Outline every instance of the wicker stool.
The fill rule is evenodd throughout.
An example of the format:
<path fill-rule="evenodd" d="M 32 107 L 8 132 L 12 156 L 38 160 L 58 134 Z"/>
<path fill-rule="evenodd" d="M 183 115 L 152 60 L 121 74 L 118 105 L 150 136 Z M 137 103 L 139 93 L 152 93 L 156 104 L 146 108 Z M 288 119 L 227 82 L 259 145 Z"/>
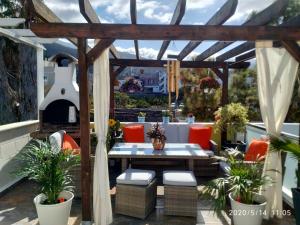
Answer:
<path fill-rule="evenodd" d="M 186 216 L 197 217 L 197 202 L 198 198 L 197 183 L 194 175 L 192 171 L 164 171 L 163 175 L 164 193 L 165 200 L 164 207 L 164 211 L 165 215 L 171 215 Z"/>
<path fill-rule="evenodd" d="M 148 216 L 155 207 L 156 203 L 157 185 L 155 177 L 155 172 L 149 170 L 127 169 L 127 170 L 118 177 L 117 176 L 116 197 L 116 204 L 115 211 L 116 213 L 144 219 Z"/>

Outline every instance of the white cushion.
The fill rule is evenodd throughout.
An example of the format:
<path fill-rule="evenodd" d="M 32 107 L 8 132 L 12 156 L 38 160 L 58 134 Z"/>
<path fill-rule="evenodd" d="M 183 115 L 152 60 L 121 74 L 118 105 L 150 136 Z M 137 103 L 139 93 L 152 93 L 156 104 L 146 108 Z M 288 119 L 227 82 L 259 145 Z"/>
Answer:
<path fill-rule="evenodd" d="M 193 172 L 191 171 L 164 171 L 163 174 L 163 183 L 164 185 L 183 186 L 197 186 L 197 182 Z"/>
<path fill-rule="evenodd" d="M 214 156 L 214 152 L 210 150 L 204 150 L 207 155 L 211 157 Z"/>
<path fill-rule="evenodd" d="M 155 171 L 149 170 L 131 169 L 127 169 L 127 170 L 117 177 L 117 184 L 121 184 L 138 185 L 147 185 L 151 183 L 151 182 L 155 177 Z"/>
<path fill-rule="evenodd" d="M 50 141 L 51 148 L 53 152 L 57 152 L 61 151 L 62 146 L 63 142 L 63 138 L 65 133 L 67 133 L 63 130 L 59 130 L 61 131 L 58 131 L 54 133 L 49 136 L 49 143 Z"/>

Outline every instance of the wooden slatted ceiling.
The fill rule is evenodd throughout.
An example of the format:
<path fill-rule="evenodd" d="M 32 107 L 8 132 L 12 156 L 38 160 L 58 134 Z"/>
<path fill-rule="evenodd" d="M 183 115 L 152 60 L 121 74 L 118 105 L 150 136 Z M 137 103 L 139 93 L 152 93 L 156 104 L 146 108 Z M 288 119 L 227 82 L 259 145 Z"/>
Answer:
<path fill-rule="evenodd" d="M 211 18 L 206 24 L 207 25 L 221 25 L 235 13 L 238 2 L 237 0 L 228 0 Z M 200 45 L 202 41 L 190 41 L 179 54 L 178 56 L 178 60 L 182 60 L 196 48 Z"/>
<path fill-rule="evenodd" d="M 133 24 L 137 24 L 137 15 L 136 0 L 130 0 L 130 7 L 131 23 Z M 134 40 L 135 51 L 136 53 L 136 58 L 139 59 L 139 53 L 138 40 Z"/>
<path fill-rule="evenodd" d="M 87 21 L 89 23 L 101 23 L 101 22 L 97 14 L 93 8 L 89 0 L 79 0 L 79 4 L 80 12 Z M 111 45 L 110 47 L 110 51 L 114 58 L 118 58 L 119 56 L 118 52 L 115 47 L 116 46 Z M 100 42 L 97 43 L 100 44 Z"/>
<path fill-rule="evenodd" d="M 289 0 L 278 0 L 265 9 L 254 16 L 243 24 L 243 26 L 247 26 L 264 25 L 268 23 L 274 19 L 279 17 L 284 11 L 286 8 L 288 4 Z M 219 51 L 232 44 L 234 42 L 226 42 L 222 41 L 216 43 L 202 53 L 196 57 L 196 60 L 201 61 L 206 59 Z"/>
<path fill-rule="evenodd" d="M 175 9 L 173 16 L 171 20 L 170 25 L 176 25 L 180 24 L 181 21 L 185 13 L 186 4 L 186 0 L 178 0 L 178 2 Z M 164 41 L 163 41 L 162 45 L 159 51 L 157 58 L 158 60 L 162 58 L 170 43 L 170 40 L 166 40 Z"/>
<path fill-rule="evenodd" d="M 254 42 L 246 42 L 228 51 L 221 55 L 216 58 L 216 61 L 224 61 L 233 57 L 255 48 L 255 46 Z M 294 17 L 283 23 L 278 26 L 300 26 L 300 15 L 295 17 Z"/>

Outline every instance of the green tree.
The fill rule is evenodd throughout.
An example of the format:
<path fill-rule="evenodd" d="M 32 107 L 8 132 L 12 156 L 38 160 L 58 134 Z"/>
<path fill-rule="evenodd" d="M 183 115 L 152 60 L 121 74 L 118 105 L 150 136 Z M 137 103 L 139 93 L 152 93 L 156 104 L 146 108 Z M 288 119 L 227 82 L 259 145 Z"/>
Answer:
<path fill-rule="evenodd" d="M 20 17 L 21 16 L 22 8 L 23 8 L 24 0 L 1 0 L 0 11 L 0 16 L 1 18 L 10 17 L 18 17 L 18 13 Z"/>
<path fill-rule="evenodd" d="M 202 121 L 211 121 L 215 119 L 213 114 L 217 109 L 220 103 L 221 92 L 219 88 L 213 88 L 209 89 L 202 87 L 203 82 L 203 78 L 211 77 L 216 83 L 216 75 L 208 69 L 187 69 L 182 71 L 182 77 L 184 97 L 183 98 L 184 106 L 183 113 L 186 114 L 191 113 L 195 116 L 197 120 Z M 206 89 L 209 91 L 204 91 Z"/>
<path fill-rule="evenodd" d="M 257 76 L 256 69 L 245 69 L 241 70 L 235 70 L 231 77 L 229 88 L 229 101 L 235 103 L 241 103 L 247 107 L 248 108 L 248 112 L 249 120 L 252 121 L 261 121 L 260 111 L 259 104 L 257 88 Z"/>

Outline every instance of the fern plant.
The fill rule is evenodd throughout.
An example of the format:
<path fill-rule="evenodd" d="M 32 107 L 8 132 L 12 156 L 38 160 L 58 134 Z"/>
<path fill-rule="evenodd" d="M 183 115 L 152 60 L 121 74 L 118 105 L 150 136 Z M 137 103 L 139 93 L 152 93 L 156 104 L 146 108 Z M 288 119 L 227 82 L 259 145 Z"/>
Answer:
<path fill-rule="evenodd" d="M 209 182 L 203 190 L 203 195 L 213 199 L 213 207 L 215 212 L 219 212 L 225 208 L 226 204 L 226 199 L 228 194 L 232 193 L 232 197 L 237 201 L 246 204 L 255 204 L 254 197 L 255 193 L 257 193 L 262 186 L 273 183 L 270 177 L 260 175 L 263 168 L 263 163 L 259 162 L 251 163 L 246 163 L 242 161 L 236 159 L 232 156 L 227 160 L 230 166 L 229 174 L 225 177 L 215 179 Z"/>
<path fill-rule="evenodd" d="M 46 196 L 46 200 L 43 204 L 56 204 L 59 194 L 64 190 L 72 190 L 72 178 L 69 173 L 70 169 L 75 166 L 80 164 L 80 159 L 79 155 L 75 155 L 70 151 L 53 151 L 49 142 L 46 142 L 38 140 L 33 140 L 33 142 L 25 147 L 19 158 L 21 162 L 22 166 L 20 170 L 16 173 L 22 176 L 27 176 L 28 179 L 36 181 L 40 185 L 41 191 Z"/>

